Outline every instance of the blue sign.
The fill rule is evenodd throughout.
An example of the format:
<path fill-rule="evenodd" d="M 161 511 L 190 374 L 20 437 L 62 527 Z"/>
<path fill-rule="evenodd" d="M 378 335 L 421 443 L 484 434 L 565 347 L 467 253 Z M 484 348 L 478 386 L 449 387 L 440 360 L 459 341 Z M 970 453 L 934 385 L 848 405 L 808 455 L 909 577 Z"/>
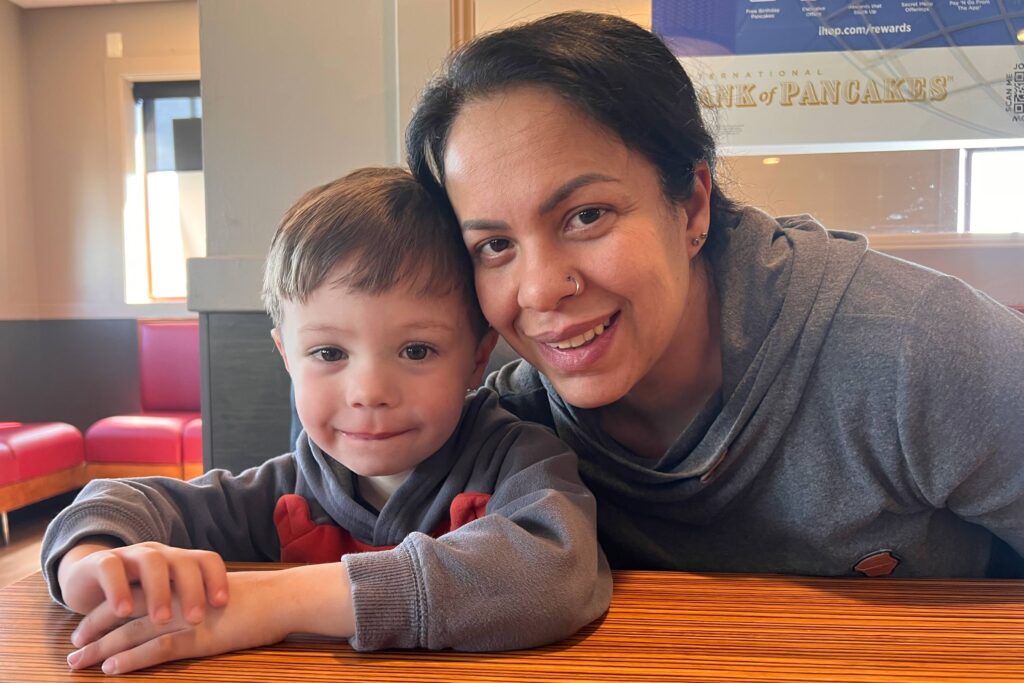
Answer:
<path fill-rule="evenodd" d="M 652 29 L 663 37 L 678 56 L 739 55 L 962 47 L 1024 45 L 1024 0 L 652 0 Z"/>

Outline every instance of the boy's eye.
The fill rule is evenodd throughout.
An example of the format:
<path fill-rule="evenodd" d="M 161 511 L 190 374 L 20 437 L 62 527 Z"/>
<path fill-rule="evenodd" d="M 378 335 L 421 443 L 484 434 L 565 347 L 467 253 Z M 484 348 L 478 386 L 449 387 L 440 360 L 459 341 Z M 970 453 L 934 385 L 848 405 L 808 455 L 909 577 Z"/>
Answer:
<path fill-rule="evenodd" d="M 319 359 L 328 362 L 337 362 L 346 358 L 346 354 L 339 349 L 331 347 L 325 347 L 316 350 L 314 353 Z"/>
<path fill-rule="evenodd" d="M 409 360 L 418 361 L 425 360 L 429 355 L 431 351 L 430 347 L 424 344 L 411 344 L 402 349 L 402 356 Z"/>

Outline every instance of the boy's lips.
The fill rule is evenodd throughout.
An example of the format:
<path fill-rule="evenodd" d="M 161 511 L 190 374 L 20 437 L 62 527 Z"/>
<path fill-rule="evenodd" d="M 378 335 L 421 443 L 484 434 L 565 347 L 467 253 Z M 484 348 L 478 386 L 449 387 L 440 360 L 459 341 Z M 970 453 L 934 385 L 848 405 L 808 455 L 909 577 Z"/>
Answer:
<path fill-rule="evenodd" d="M 354 431 L 338 430 L 345 436 L 356 440 L 371 441 L 377 441 L 390 439 L 407 433 L 413 431 L 409 429 L 404 430 L 383 432 L 385 431 Z"/>

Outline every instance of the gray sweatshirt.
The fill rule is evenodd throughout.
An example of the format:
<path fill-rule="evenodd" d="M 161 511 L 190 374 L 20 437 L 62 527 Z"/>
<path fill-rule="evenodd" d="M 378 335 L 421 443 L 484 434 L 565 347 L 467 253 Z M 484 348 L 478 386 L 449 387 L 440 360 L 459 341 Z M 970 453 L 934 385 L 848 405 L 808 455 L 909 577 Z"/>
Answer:
<path fill-rule="evenodd" d="M 611 596 L 609 567 L 596 542 L 594 499 L 579 481 L 574 454 L 545 427 L 524 423 L 499 407 L 495 394 L 483 388 L 468 398 L 460 426 L 440 450 L 418 466 L 378 513 L 358 502 L 352 474 L 302 435 L 296 450 L 236 475 L 216 469 L 190 482 L 161 477 L 93 481 L 48 527 L 42 546 L 42 564 L 53 598 L 62 601 L 55 573 L 61 556 L 87 535 L 108 535 L 128 545 L 145 541 L 216 551 L 229 561 L 279 561 L 282 546 L 272 517 L 279 498 L 291 493 L 302 497 L 315 524 L 339 525 L 358 542 L 373 546 L 397 546 L 390 550 L 347 554 L 343 558 L 351 577 L 355 618 L 354 649 L 415 648 L 489 650 L 529 647 L 562 639 L 605 612 Z M 466 491 L 490 495 L 484 515 L 434 539 L 429 533 L 445 525 L 453 499 Z"/>
<path fill-rule="evenodd" d="M 597 498 L 599 537 L 613 567 L 822 575 L 971 576 L 1024 574 L 1024 318 L 954 278 L 869 250 L 863 236 L 827 231 L 807 216 L 777 219 L 748 208 L 735 226 L 724 227 L 723 244 L 708 256 L 721 306 L 723 383 L 720 392 L 657 461 L 630 452 L 602 431 L 597 411 L 567 406 L 543 375 L 523 361 L 511 363 L 487 378 L 506 406 L 522 418 L 548 424 L 579 453 L 582 478 Z"/>

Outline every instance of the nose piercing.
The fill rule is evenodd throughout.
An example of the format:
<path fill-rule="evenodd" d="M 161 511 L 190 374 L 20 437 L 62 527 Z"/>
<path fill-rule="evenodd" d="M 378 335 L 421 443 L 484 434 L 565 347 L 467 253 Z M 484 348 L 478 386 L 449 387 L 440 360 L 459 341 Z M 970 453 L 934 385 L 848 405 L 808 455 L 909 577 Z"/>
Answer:
<path fill-rule="evenodd" d="M 568 275 L 566 279 L 574 283 L 575 287 L 575 291 L 571 296 L 575 297 L 579 295 L 580 291 L 580 285 L 577 279 L 573 275 Z"/>
<path fill-rule="evenodd" d="M 693 238 L 691 241 L 692 245 L 697 246 L 701 245 L 701 241 L 706 239 L 708 235 L 706 232 L 701 234 L 698 238 Z"/>

